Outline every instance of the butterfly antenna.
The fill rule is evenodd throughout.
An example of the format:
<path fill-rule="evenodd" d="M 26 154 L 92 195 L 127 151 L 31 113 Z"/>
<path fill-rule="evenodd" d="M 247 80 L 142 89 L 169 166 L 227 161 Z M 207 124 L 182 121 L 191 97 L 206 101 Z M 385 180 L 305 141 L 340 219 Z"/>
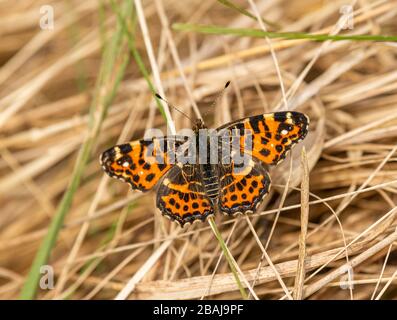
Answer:
<path fill-rule="evenodd" d="M 214 107 L 215 107 L 216 104 L 221 97 L 222 99 L 222 97 L 230 83 L 230 81 L 228 81 L 223 88 L 218 94 L 213 102 L 212 102 L 210 110 Z"/>
<path fill-rule="evenodd" d="M 211 105 L 211 108 L 205 113 L 203 117 L 205 117 L 213 108 L 214 107 L 215 107 L 218 101 L 223 95 L 225 91 L 230 84 L 230 81 L 227 81 L 224 87 L 218 94 Z"/>
<path fill-rule="evenodd" d="M 223 89 L 219 92 L 217 96 L 211 105 L 211 110 L 216 105 L 218 101 L 223 95 L 225 91 L 228 87 L 230 85 L 230 81 L 227 81 Z"/>
<path fill-rule="evenodd" d="M 159 99 L 165 102 L 169 108 L 173 108 L 174 109 L 183 115 L 191 121 L 193 122 L 193 121 L 187 114 L 176 107 L 168 102 L 167 100 L 162 97 L 157 93 L 154 95 Z"/>

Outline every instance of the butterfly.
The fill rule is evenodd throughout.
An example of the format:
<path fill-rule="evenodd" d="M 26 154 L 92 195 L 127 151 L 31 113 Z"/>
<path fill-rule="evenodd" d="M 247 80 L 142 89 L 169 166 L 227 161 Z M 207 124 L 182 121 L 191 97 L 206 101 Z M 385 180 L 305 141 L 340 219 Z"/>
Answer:
<path fill-rule="evenodd" d="M 114 146 L 101 154 L 100 162 L 104 171 L 110 176 L 126 182 L 135 190 L 146 192 L 157 186 L 156 204 L 164 216 L 177 222 L 182 226 L 198 221 L 204 221 L 218 210 L 227 215 L 253 213 L 269 191 L 271 182 L 267 166 L 276 165 L 284 159 L 291 148 L 306 137 L 310 119 L 303 113 L 291 111 L 285 111 L 252 116 L 228 123 L 216 129 L 215 133 L 229 141 L 237 137 L 239 153 L 243 155 L 244 161 L 237 161 L 232 155 L 228 161 L 200 161 L 198 154 L 192 157 L 194 161 L 179 161 L 175 154 L 180 154 L 195 148 L 209 148 L 209 139 L 200 142 L 185 136 L 175 136 L 155 137 Z M 207 128 L 201 119 L 197 121 L 193 128 L 193 138 L 197 138 Z M 221 153 L 221 148 L 215 148 L 215 153 Z M 236 154 L 236 150 L 232 149 L 231 155 Z M 224 158 L 223 152 L 219 157 Z"/>

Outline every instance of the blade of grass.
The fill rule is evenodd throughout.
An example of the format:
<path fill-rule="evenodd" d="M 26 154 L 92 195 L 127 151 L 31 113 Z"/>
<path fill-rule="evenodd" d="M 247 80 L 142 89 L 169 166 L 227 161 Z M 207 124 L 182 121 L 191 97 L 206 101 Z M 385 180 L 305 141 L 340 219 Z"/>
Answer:
<path fill-rule="evenodd" d="M 288 298 L 291 300 L 293 300 L 292 296 L 291 296 L 289 291 L 280 274 L 276 268 L 270 257 L 267 253 L 261 242 L 257 233 L 253 225 L 247 215 L 245 215 L 245 220 L 246 220 L 250 230 L 253 235 L 255 240 L 259 246 L 261 250 L 264 257 L 271 268 L 272 268 L 277 280 Z"/>
<path fill-rule="evenodd" d="M 77 75 L 76 83 L 77 89 L 81 92 L 85 92 L 88 87 L 88 76 L 86 66 L 82 60 L 78 60 L 75 65 L 75 71 Z M 76 45 L 80 40 L 81 30 L 80 21 L 76 20 L 76 22 L 68 27 L 68 31 L 70 39 L 70 42 L 72 46 Z M 73 15 L 74 13 L 71 2 L 67 2 L 68 14 Z"/>
<path fill-rule="evenodd" d="M 223 5 L 240 13 L 256 21 L 257 21 L 257 17 L 256 16 L 252 14 L 244 8 L 228 0 L 216 0 Z M 279 29 L 280 27 L 279 25 L 275 23 L 265 19 L 262 17 L 261 16 L 261 20 L 268 25 L 276 29 Z"/>
<path fill-rule="evenodd" d="M 101 52 L 103 55 L 104 51 L 105 45 L 107 41 L 106 36 L 106 23 L 105 25 L 106 19 L 106 5 L 104 2 L 104 0 L 100 0 L 99 6 L 98 9 L 99 31 L 102 46 L 101 48 Z"/>
<path fill-rule="evenodd" d="M 66 291 L 62 293 L 59 297 L 55 297 L 55 299 L 68 299 L 72 297 L 75 292 L 82 283 L 83 281 L 80 279 L 85 279 L 90 274 L 99 268 L 102 262 L 104 257 L 93 257 L 86 262 L 81 269 L 79 273 L 79 277 L 76 282 L 69 286 Z M 99 252 L 108 250 L 113 248 L 113 244 L 116 239 L 115 238 L 117 233 L 117 229 L 118 219 L 112 223 L 104 239 L 102 239 L 97 251 Z M 135 206 L 135 202 L 132 202 L 127 205 L 126 209 L 128 215 L 132 211 Z"/>
<path fill-rule="evenodd" d="M 150 270 L 153 266 L 167 249 L 173 241 L 173 238 L 168 240 L 164 241 L 161 245 L 144 263 L 132 277 L 118 294 L 115 298 L 115 300 L 126 300 L 135 288 L 136 284 L 141 281 L 146 274 L 148 270 Z M 180 230 L 178 229 L 173 232 L 172 236 L 173 235 L 177 235 Z"/>
<path fill-rule="evenodd" d="M 157 91 L 154 86 L 150 78 L 150 73 L 146 68 L 141 56 L 135 44 L 134 32 L 128 28 L 127 24 L 120 11 L 114 1 L 114 0 L 110 1 L 112 9 L 116 14 L 118 18 L 119 23 L 121 23 L 127 31 L 126 34 L 128 41 L 128 45 L 132 55 L 139 69 L 147 83 L 147 84 L 155 99 L 158 109 L 163 117 L 167 122 L 166 114 L 162 105 L 160 101 L 156 95 Z M 134 20 L 131 26 L 135 27 L 136 20 L 136 16 L 134 14 Z"/>
<path fill-rule="evenodd" d="M 213 218 L 214 217 L 210 217 L 208 220 L 209 225 L 210 224 L 211 228 L 219 243 L 226 259 L 227 260 L 230 267 L 232 273 L 235 279 L 237 285 L 243 298 L 244 299 L 248 299 L 248 296 L 242 284 L 240 279 L 236 268 L 235 267 L 233 259 L 230 254 L 230 252 L 227 247 L 219 231 Z"/>
<path fill-rule="evenodd" d="M 213 25 L 202 25 L 190 24 L 176 23 L 172 26 L 174 30 L 195 32 L 204 34 L 225 35 L 233 35 L 245 37 L 264 38 L 264 37 L 288 39 L 289 40 L 304 39 L 316 41 L 325 41 L 329 40 L 336 41 L 345 41 L 349 40 L 356 41 L 369 41 L 392 42 L 397 42 L 397 36 L 373 35 L 366 34 L 360 35 L 339 35 L 317 34 L 312 34 L 296 32 L 266 32 L 262 30 L 249 28 L 231 28 Z"/>
<path fill-rule="evenodd" d="M 273 47 L 272 43 L 268 37 L 265 37 L 266 42 L 269 47 L 270 52 L 272 59 L 273 60 L 276 72 L 280 85 L 281 92 L 284 103 L 284 106 L 285 110 L 289 110 L 288 105 L 284 83 L 278 60 Z M 268 32 L 267 31 L 266 27 L 261 18 L 260 13 L 257 6 L 256 5 L 253 0 L 248 0 L 252 9 L 257 17 L 260 26 L 263 31 L 264 32 Z"/>
<path fill-rule="evenodd" d="M 307 230 L 309 214 L 309 170 L 307 156 L 304 146 L 301 153 L 302 182 L 301 183 L 301 231 L 299 239 L 299 255 L 293 295 L 294 300 L 301 300 L 304 295 L 304 283 L 306 271 L 305 269 L 306 255 L 306 246 Z"/>
<path fill-rule="evenodd" d="M 66 215 L 69 211 L 74 196 L 80 184 L 81 178 L 91 153 L 92 148 L 95 143 L 102 123 L 106 116 L 107 110 L 115 95 L 128 63 L 128 54 L 121 52 L 123 45 L 121 40 L 122 32 L 122 28 L 118 25 L 117 30 L 113 36 L 111 42 L 107 46 L 103 55 L 100 71 L 96 85 L 95 94 L 90 107 L 90 118 L 88 132 L 79 152 L 72 175 L 72 177 L 48 229 L 47 233 L 38 250 L 20 295 L 20 299 L 34 299 L 37 293 L 39 278 L 40 280 L 40 268 L 47 263 L 56 241 Z M 127 0 L 124 12 L 131 13 L 131 8 Z"/>

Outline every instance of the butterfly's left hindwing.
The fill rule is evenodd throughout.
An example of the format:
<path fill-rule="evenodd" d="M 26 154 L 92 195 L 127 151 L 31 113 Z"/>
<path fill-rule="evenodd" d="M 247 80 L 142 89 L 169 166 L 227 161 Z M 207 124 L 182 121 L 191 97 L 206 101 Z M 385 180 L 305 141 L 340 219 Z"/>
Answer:
<path fill-rule="evenodd" d="M 269 191 L 270 185 L 270 178 L 268 173 L 260 162 L 251 160 L 249 162 L 238 167 L 233 162 L 229 165 L 220 165 L 220 185 L 219 208 L 224 214 L 233 215 L 239 213 L 253 213 L 262 200 Z"/>
<path fill-rule="evenodd" d="M 132 188 L 141 191 L 147 191 L 153 188 L 157 183 L 172 167 L 175 159 L 176 148 L 186 141 L 183 137 L 168 137 L 164 138 L 154 138 L 147 140 L 142 140 L 115 146 L 103 152 L 100 158 L 101 165 L 106 173 L 110 176 L 124 181 L 130 184 Z"/>

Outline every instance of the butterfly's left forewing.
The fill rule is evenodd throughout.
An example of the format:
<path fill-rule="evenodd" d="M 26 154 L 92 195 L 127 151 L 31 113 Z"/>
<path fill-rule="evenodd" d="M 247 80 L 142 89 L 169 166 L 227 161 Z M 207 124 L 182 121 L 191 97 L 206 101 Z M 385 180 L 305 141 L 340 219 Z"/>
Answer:
<path fill-rule="evenodd" d="M 226 125 L 219 128 L 217 132 L 222 132 L 229 131 L 231 136 L 239 135 L 240 139 L 240 148 L 245 153 L 251 155 L 265 164 L 276 165 L 285 158 L 287 153 L 295 144 L 304 139 L 308 132 L 309 118 L 301 112 L 288 111 L 286 112 L 278 112 L 266 114 L 245 118 Z"/>

